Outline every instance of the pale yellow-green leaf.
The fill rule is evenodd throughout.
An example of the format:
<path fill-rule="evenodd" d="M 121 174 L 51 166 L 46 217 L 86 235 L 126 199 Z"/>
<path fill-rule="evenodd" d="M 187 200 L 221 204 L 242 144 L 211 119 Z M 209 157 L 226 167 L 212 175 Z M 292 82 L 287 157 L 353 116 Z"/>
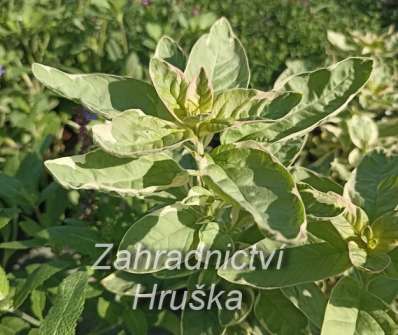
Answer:
<path fill-rule="evenodd" d="M 164 190 L 168 188 L 182 186 L 188 181 L 188 174 L 172 159 L 168 156 L 161 153 L 143 156 L 136 158 L 118 158 L 111 155 L 100 150 L 95 150 L 86 154 L 49 160 L 45 162 L 46 166 L 60 184 L 66 188 L 77 189 L 84 189 L 97 190 L 107 192 L 115 192 L 122 195 L 138 196 L 145 195 L 149 195 L 154 192 Z"/>
<path fill-rule="evenodd" d="M 64 97 L 82 104 L 94 112 L 109 118 L 127 109 L 140 109 L 149 115 L 153 115 L 165 119 L 171 120 L 171 117 L 158 97 L 154 88 L 147 83 L 133 78 L 117 76 L 105 74 L 69 74 L 54 68 L 36 63 L 32 66 L 33 75 L 44 85 Z"/>
<path fill-rule="evenodd" d="M 5 299 L 9 293 L 10 290 L 9 281 L 8 281 L 6 273 L 2 267 L 0 265 L 0 301 Z"/>
<path fill-rule="evenodd" d="M 187 116 L 186 105 L 186 100 L 189 83 L 182 72 L 176 67 L 158 58 L 155 57 L 151 59 L 149 69 L 150 76 L 157 93 L 171 114 L 179 121 L 183 120 Z"/>
<path fill-rule="evenodd" d="M 277 235 L 281 238 L 293 239 L 299 234 L 301 226 L 305 222 L 304 207 L 293 179 L 289 172 L 270 154 L 262 148 L 252 143 L 248 142 L 235 145 L 225 145 L 218 148 L 202 161 L 202 169 L 206 184 L 216 192 L 229 201 L 241 207 L 250 213 L 260 228 Z"/>
<path fill-rule="evenodd" d="M 178 252 L 180 256 L 179 261 L 183 261 L 186 253 L 193 248 L 194 236 L 200 216 L 192 207 L 178 204 L 167 206 L 148 214 L 133 224 L 127 231 L 119 245 L 119 251 L 123 250 L 127 250 L 132 257 L 130 265 L 126 271 L 133 273 L 150 273 L 159 271 L 171 266 L 167 253 L 173 250 Z M 147 250 L 151 256 L 140 256 L 139 250 Z M 159 254 L 160 251 L 164 253 Z"/>
<path fill-rule="evenodd" d="M 187 131 L 177 127 L 172 123 L 158 118 L 146 115 L 138 110 L 128 110 L 117 116 L 103 124 L 95 124 L 92 129 L 94 141 L 105 151 L 113 155 L 120 157 L 132 157 L 139 156 L 176 148 L 180 146 L 185 141 L 188 136 Z"/>
<path fill-rule="evenodd" d="M 363 115 L 355 115 L 347 121 L 348 130 L 351 140 L 356 147 L 365 151 L 373 147 L 377 144 L 378 138 L 378 130 L 377 125 L 369 116 Z"/>
<path fill-rule="evenodd" d="M 388 155 L 380 151 L 373 151 L 365 156 L 357 168 L 353 173 L 345 186 L 345 194 L 357 205 L 364 209 L 371 222 L 380 216 L 397 208 L 398 204 L 398 155 Z"/>
<path fill-rule="evenodd" d="M 386 312 L 388 308 L 381 300 L 361 287 L 360 283 L 349 277 L 343 277 L 333 289 L 326 310 L 324 321 L 322 327 L 321 335 L 333 335 L 337 334 L 352 335 L 384 335 L 396 333 L 398 328 L 395 323 L 386 322 L 389 318 Z"/>
<path fill-rule="evenodd" d="M 185 73 L 188 79 L 191 80 L 197 76 L 202 66 L 206 70 L 215 92 L 221 91 L 226 89 L 240 87 L 247 88 L 250 77 L 250 71 L 246 54 L 242 44 L 234 34 L 229 23 L 226 18 L 221 18 L 213 24 L 209 33 L 202 36 L 194 45 L 189 56 Z"/>
<path fill-rule="evenodd" d="M 183 51 L 176 41 L 167 36 L 163 36 L 158 42 L 156 48 L 154 56 L 158 58 L 162 59 L 178 68 L 182 71 L 184 71 L 186 62 L 186 57 Z"/>
<path fill-rule="evenodd" d="M 337 114 L 346 108 L 348 104 L 355 96 L 368 80 L 371 74 L 373 62 L 370 58 L 348 58 L 328 68 L 321 69 L 311 72 L 299 74 L 288 78 L 279 89 L 301 93 L 302 98 L 299 104 L 283 117 L 271 123 L 256 123 L 248 124 L 233 128 L 223 134 L 222 142 L 227 143 L 234 141 L 251 139 L 264 142 L 275 142 L 284 139 L 301 136 L 315 128 L 326 119 Z"/>

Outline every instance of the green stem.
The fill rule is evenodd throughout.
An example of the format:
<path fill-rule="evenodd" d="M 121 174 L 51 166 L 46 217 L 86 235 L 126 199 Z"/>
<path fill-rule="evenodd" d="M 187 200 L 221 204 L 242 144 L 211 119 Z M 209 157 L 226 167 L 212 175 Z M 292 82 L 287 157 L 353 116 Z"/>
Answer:
<path fill-rule="evenodd" d="M 40 321 L 33 317 L 21 311 L 16 310 L 14 313 L 21 318 L 31 324 L 37 327 L 41 326 L 40 325 Z"/>

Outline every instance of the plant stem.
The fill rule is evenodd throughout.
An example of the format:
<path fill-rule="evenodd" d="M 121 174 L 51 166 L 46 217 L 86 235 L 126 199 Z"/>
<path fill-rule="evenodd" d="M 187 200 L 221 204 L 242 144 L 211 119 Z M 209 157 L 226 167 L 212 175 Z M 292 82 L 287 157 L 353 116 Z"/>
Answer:
<path fill-rule="evenodd" d="M 15 314 L 31 324 L 37 327 L 41 326 L 40 325 L 40 321 L 33 317 L 21 311 L 18 311 L 18 310 L 14 312 Z"/>

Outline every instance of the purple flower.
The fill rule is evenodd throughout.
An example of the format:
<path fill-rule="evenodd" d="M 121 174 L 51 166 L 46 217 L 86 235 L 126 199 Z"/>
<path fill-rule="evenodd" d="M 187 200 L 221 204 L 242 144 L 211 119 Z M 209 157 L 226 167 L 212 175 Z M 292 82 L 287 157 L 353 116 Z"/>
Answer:
<path fill-rule="evenodd" d="M 6 72 L 6 71 L 3 65 L 0 65 L 0 79 Z"/>
<path fill-rule="evenodd" d="M 141 0 L 141 4 L 144 6 L 149 6 L 151 4 L 151 0 Z"/>
<path fill-rule="evenodd" d="M 91 121 L 92 120 L 96 120 L 97 118 L 97 116 L 89 111 L 88 109 L 83 109 L 82 113 L 84 118 L 86 121 L 87 122 Z"/>

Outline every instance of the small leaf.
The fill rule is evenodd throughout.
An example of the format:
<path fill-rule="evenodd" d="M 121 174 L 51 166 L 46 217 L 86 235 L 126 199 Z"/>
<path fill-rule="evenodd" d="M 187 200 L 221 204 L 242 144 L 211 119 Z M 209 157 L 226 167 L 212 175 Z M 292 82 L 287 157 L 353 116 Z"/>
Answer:
<path fill-rule="evenodd" d="M 13 305 L 14 309 L 18 309 L 23 303 L 30 293 L 41 285 L 47 280 L 65 268 L 67 264 L 63 262 L 57 261 L 53 261 L 41 265 L 34 271 L 27 278 L 22 286 L 18 287 L 15 293 Z"/>
<path fill-rule="evenodd" d="M 202 36 L 194 45 L 189 56 L 185 73 L 188 80 L 192 81 L 199 73 L 203 66 L 210 79 L 215 92 L 221 91 L 226 89 L 240 87 L 247 88 L 250 77 L 250 72 L 247 57 L 244 49 L 240 42 L 234 34 L 229 23 L 225 18 L 221 18 L 213 24 L 209 33 Z"/>
<path fill-rule="evenodd" d="M 154 56 L 163 60 L 169 63 L 178 68 L 182 71 L 184 71 L 186 62 L 186 57 L 183 51 L 179 45 L 174 40 L 167 36 L 163 36 L 158 42 L 156 48 Z"/>
<path fill-rule="evenodd" d="M 186 103 L 186 108 L 190 116 L 195 116 L 201 114 L 208 114 L 212 111 L 213 101 L 213 90 L 207 76 L 205 69 L 201 68 L 197 78 L 194 79 L 190 84 L 187 92 Z"/>
<path fill-rule="evenodd" d="M 35 316 L 39 318 L 39 320 L 43 320 L 43 312 L 45 308 L 46 304 L 46 294 L 44 291 L 40 290 L 33 290 L 31 296 L 31 309 Z"/>
<path fill-rule="evenodd" d="M 4 300 L 8 295 L 10 290 L 9 282 L 7 278 L 7 275 L 2 267 L 0 265 L 0 301 Z"/>
<path fill-rule="evenodd" d="M 45 335 L 49 334 L 56 335 L 74 335 L 78 319 L 83 311 L 85 299 L 85 292 L 88 281 L 88 275 L 84 272 L 75 272 L 64 279 L 59 287 L 58 294 L 51 309 L 42 323 L 39 330 L 39 335 Z"/>
<path fill-rule="evenodd" d="M 168 63 L 158 58 L 152 58 L 150 62 L 149 71 L 152 81 L 157 93 L 171 114 L 174 116 L 177 121 L 181 121 L 187 116 L 186 105 L 185 106 L 189 84 L 184 75 L 179 69 Z"/>
<path fill-rule="evenodd" d="M 371 222 L 380 216 L 395 209 L 398 205 L 398 156 L 390 156 L 380 151 L 373 151 L 364 157 L 360 164 L 351 176 L 345 187 L 345 194 L 358 206 L 364 209 L 368 215 Z"/>
<path fill-rule="evenodd" d="M 154 285 L 159 282 L 157 278 L 146 275 L 139 275 L 122 271 L 116 271 L 107 276 L 101 280 L 101 284 L 105 287 L 104 288 L 113 293 L 122 296 L 132 296 L 152 291 Z"/>
<path fill-rule="evenodd" d="M 398 211 L 393 213 L 388 213 L 380 217 L 372 224 L 373 239 L 377 245 L 374 248 L 375 251 L 380 252 L 389 252 L 398 247 Z"/>
<path fill-rule="evenodd" d="M 360 149 L 365 151 L 373 147 L 377 144 L 378 138 L 378 129 L 376 123 L 369 117 L 365 115 L 354 115 L 351 119 L 347 121 L 348 132 L 353 143 L 356 146 Z"/>

